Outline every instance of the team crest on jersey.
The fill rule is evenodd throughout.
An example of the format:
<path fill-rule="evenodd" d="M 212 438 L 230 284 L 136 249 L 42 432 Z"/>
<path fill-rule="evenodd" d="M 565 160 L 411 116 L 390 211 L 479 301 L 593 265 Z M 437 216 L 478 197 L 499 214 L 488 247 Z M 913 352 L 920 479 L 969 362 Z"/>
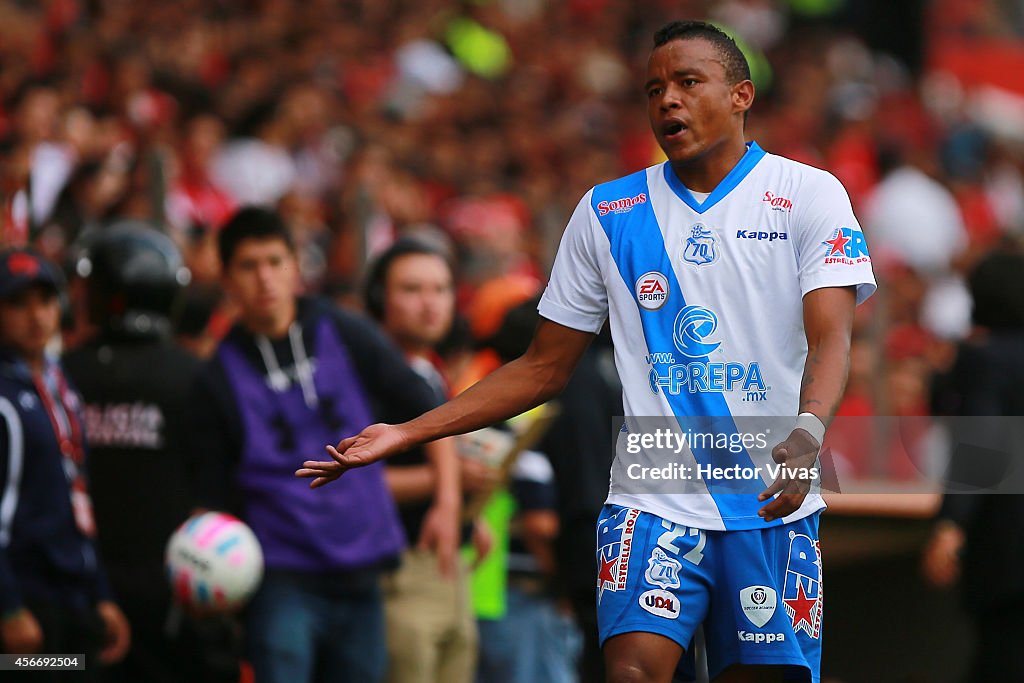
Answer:
<path fill-rule="evenodd" d="M 597 556 L 599 571 L 597 585 L 599 602 L 605 590 L 616 591 L 625 590 L 634 531 L 640 510 L 624 508 L 612 516 L 601 520 L 598 525 L 597 538 Z"/>
<path fill-rule="evenodd" d="M 719 257 L 719 248 L 714 231 L 699 223 L 692 226 L 690 235 L 686 240 L 682 252 L 682 260 L 699 267 L 713 264 Z"/>
<path fill-rule="evenodd" d="M 794 632 L 801 630 L 813 638 L 819 638 L 822 615 L 823 590 L 822 585 L 820 546 L 818 540 L 812 540 L 809 536 L 790 531 L 791 540 L 784 584 L 782 601 L 789 617 Z"/>
<path fill-rule="evenodd" d="M 667 301 L 669 290 L 669 282 L 665 275 L 657 271 L 650 271 L 639 277 L 635 284 L 635 292 L 638 304 L 646 310 L 659 310 Z"/>
<path fill-rule="evenodd" d="M 645 573 L 646 582 L 664 589 L 670 589 L 679 588 L 680 584 L 679 573 L 681 566 L 680 562 L 666 553 L 660 547 L 656 547 L 648 561 L 648 566 Z"/>
<path fill-rule="evenodd" d="M 851 265 L 870 262 L 870 258 L 866 241 L 862 231 L 847 227 L 841 227 L 836 229 L 831 239 L 821 242 L 825 247 L 825 263 Z"/>

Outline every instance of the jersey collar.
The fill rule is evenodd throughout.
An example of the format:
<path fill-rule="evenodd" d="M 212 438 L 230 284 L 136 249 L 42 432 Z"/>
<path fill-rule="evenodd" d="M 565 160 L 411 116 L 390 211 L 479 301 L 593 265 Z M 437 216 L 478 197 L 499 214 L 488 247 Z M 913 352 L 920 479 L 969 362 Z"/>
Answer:
<path fill-rule="evenodd" d="M 702 214 L 711 208 L 728 195 L 753 169 L 766 153 L 755 141 L 747 142 L 747 151 L 741 159 L 703 202 L 699 202 L 677 177 L 668 161 L 664 162 L 663 167 L 664 176 L 669 186 L 680 199 L 698 214 Z"/>

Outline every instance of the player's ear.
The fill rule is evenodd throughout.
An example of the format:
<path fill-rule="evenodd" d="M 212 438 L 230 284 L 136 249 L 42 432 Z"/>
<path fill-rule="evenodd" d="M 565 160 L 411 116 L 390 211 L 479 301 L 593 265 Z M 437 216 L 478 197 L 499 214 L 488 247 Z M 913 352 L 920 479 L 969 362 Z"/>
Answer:
<path fill-rule="evenodd" d="M 747 79 L 738 82 L 733 85 L 731 89 L 734 113 L 744 113 L 750 109 L 754 100 L 755 92 L 755 87 L 751 80 Z"/>

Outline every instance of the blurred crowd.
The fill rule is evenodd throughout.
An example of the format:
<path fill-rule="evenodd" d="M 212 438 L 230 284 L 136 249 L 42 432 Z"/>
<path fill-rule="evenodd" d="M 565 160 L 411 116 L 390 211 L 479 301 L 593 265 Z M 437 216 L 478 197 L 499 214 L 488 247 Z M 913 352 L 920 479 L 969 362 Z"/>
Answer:
<path fill-rule="evenodd" d="M 880 291 L 858 311 L 848 390 L 839 415 L 927 415 L 933 411 L 932 385 L 953 366 L 957 345 L 973 335 L 967 276 L 989 253 L 1017 250 L 1024 235 L 1024 86 L 1006 74 L 1024 73 L 1015 47 L 1024 33 L 1021 3 L 995 0 L 941 0 L 889 3 L 860 0 L 561 0 L 185 0 L 156 4 L 124 0 L 0 0 L 0 245 L 31 245 L 66 270 L 72 284 L 63 345 L 71 349 L 91 334 L 86 301 L 74 269 L 83 244 L 118 223 L 140 221 L 167 233 L 181 251 L 192 278 L 171 313 L 176 337 L 189 352 L 207 358 L 230 327 L 238 308 L 222 292 L 218 232 L 241 206 L 276 210 L 293 236 L 305 291 L 324 293 L 346 307 L 362 308 L 366 271 L 378 256 L 407 236 L 431 245 L 454 263 L 457 316 L 439 348 L 452 391 L 466 387 L 508 357 L 496 339 L 510 312 L 539 294 L 566 221 L 577 200 L 593 185 L 663 160 L 645 120 L 639 84 L 655 28 L 675 17 L 709 18 L 732 32 L 748 55 L 758 93 L 746 130 L 763 148 L 831 171 L 846 185 L 871 247 Z M 903 457 L 836 464 L 858 477 L 913 478 L 919 474 Z"/>
<path fill-rule="evenodd" d="M 760 0 L 656 2 L 494 0 L 490 2 L 183 1 L 154 7 L 112 0 L 0 3 L 0 193 L 5 241 L 30 240 L 59 262 L 83 232 L 129 217 L 162 225 L 185 251 L 199 300 L 219 274 L 212 237 L 237 205 L 277 206 L 298 238 L 306 284 L 344 298 L 357 291 L 365 264 L 401 234 L 428 233 L 452 246 L 458 257 L 460 310 L 467 311 L 480 284 L 505 275 L 542 281 L 570 208 L 590 186 L 660 159 L 638 102 L 637 75 L 645 62 L 651 32 L 669 16 L 704 16 L 720 22 L 740 38 L 754 67 L 758 95 L 748 131 L 767 150 L 830 169 L 844 182 L 864 223 L 886 294 L 861 314 L 847 413 L 925 414 L 929 376 L 949 361 L 948 343 L 968 335 L 970 303 L 960 277 L 983 254 L 1024 230 L 1024 191 L 1021 179 L 1021 95 L 986 83 L 986 75 L 1014 69 L 1012 61 L 967 71 L 976 81 L 959 80 L 932 55 L 1008 43 L 1022 30 L 1016 3 L 968 0 L 898 3 Z M 873 388 L 869 379 L 884 367 L 887 386 Z"/>

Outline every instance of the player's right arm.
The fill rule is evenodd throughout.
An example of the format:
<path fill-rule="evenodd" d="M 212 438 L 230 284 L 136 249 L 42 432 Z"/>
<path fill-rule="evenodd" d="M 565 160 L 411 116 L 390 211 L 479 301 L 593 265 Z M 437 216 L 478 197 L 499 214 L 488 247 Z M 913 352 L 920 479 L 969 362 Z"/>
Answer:
<path fill-rule="evenodd" d="M 366 465 L 422 443 L 488 426 L 522 413 L 547 401 L 559 393 L 568 381 L 575 366 L 595 336 L 542 318 L 529 348 L 524 355 L 503 366 L 452 400 L 410 421 L 397 425 L 375 424 L 327 449 L 332 461 L 306 461 L 296 473 L 299 477 L 312 478 L 311 486 L 315 488 L 331 482 L 349 469 Z"/>
<path fill-rule="evenodd" d="M 575 366 L 606 320 L 608 313 L 608 299 L 600 255 L 608 255 L 608 243 L 591 206 L 592 192 L 588 192 L 578 204 L 564 232 L 546 289 L 539 306 L 541 318 L 529 348 L 521 357 L 503 366 L 452 400 L 418 417 L 397 425 L 373 424 L 358 434 L 326 448 L 332 460 L 305 462 L 295 475 L 312 479 L 311 486 L 318 487 L 333 481 L 348 469 L 366 465 L 421 443 L 489 426 L 529 410 L 557 395 L 567 383 Z"/>

